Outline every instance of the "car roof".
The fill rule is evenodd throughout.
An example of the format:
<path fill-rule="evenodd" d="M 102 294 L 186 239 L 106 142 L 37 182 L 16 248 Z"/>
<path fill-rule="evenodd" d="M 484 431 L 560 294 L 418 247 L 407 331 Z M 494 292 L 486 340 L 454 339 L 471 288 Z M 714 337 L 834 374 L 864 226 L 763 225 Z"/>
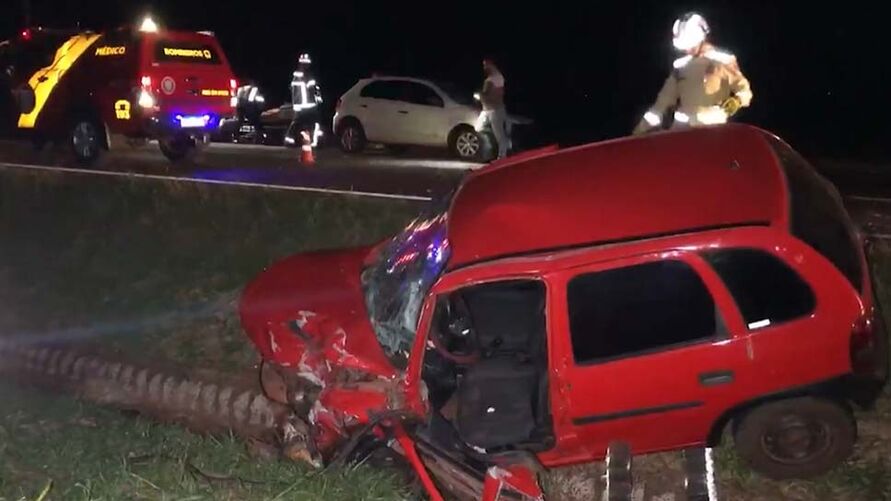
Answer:
<path fill-rule="evenodd" d="M 451 249 L 450 269 L 502 257 L 656 237 L 731 226 L 752 225 L 787 225 L 788 216 L 785 180 L 778 160 L 768 142 L 767 133 L 754 127 L 734 124 L 718 127 L 694 129 L 613 140 L 562 150 L 523 155 L 519 160 L 496 162 L 469 175 L 453 197 L 448 216 L 448 237 Z"/>
<path fill-rule="evenodd" d="M 177 42 L 203 42 L 217 44 L 218 42 L 214 33 L 205 31 L 204 32 L 184 30 L 173 30 L 165 29 L 154 32 L 145 32 L 133 31 L 136 38 L 150 42 L 166 40 Z"/>
<path fill-rule="evenodd" d="M 409 77 L 386 75 L 377 75 L 360 79 L 358 83 L 365 83 L 365 84 L 377 81 L 406 81 L 424 84 L 439 88 L 434 81 L 427 79 L 415 77 Z"/>

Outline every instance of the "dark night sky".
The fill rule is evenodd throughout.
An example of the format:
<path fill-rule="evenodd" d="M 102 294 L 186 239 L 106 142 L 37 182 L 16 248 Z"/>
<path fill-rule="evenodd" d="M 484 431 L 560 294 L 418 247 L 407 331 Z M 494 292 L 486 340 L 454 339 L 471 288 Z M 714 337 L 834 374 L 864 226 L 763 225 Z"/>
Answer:
<path fill-rule="evenodd" d="M 400 3 L 377 1 L 229 1 L 201 2 L 193 0 L 112 1 L 104 0 L 31 0 L 33 22 L 61 28 L 76 24 L 96 30 L 128 23 L 150 9 L 166 27 L 215 31 L 241 80 L 255 78 L 273 99 L 284 100 L 292 64 L 298 53 L 307 49 L 314 54 L 327 100 L 331 103 L 358 78 L 376 70 L 396 74 L 424 75 L 453 81 L 472 91 L 481 84 L 479 58 L 486 53 L 498 59 L 508 80 L 508 103 L 512 111 L 536 118 L 547 140 L 574 142 L 626 135 L 654 97 L 675 57 L 670 48 L 670 26 L 676 16 L 688 10 L 698 10 L 711 21 L 715 43 L 736 53 L 754 88 L 755 100 L 739 119 L 772 129 L 809 154 L 890 160 L 891 79 L 888 32 L 878 8 L 847 2 L 825 10 L 816 2 L 705 1 L 545 2 L 477 2 L 453 1 Z M 0 22 L 0 39 L 6 38 L 23 24 L 23 0 L 6 0 Z"/>

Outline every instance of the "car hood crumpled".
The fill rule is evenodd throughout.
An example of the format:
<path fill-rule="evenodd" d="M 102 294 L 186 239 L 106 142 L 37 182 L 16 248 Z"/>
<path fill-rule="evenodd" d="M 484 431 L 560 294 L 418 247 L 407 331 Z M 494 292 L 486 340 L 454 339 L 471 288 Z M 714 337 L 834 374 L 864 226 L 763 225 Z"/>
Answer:
<path fill-rule="evenodd" d="M 370 247 L 299 254 L 285 259 L 265 270 L 247 286 L 242 296 L 239 309 L 243 327 L 264 358 L 287 368 L 292 368 L 307 378 L 323 386 L 329 373 L 337 367 L 355 369 L 381 377 L 391 377 L 397 374 L 378 343 L 368 317 L 360 282 L 361 267 Z"/>

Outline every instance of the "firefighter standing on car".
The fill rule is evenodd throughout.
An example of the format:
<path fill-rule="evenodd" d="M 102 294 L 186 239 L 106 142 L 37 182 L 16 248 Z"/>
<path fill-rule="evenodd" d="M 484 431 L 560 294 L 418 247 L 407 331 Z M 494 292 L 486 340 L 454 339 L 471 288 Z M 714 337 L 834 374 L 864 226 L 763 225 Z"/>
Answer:
<path fill-rule="evenodd" d="M 310 146 L 311 148 L 317 146 L 321 131 L 319 123 L 319 106 L 322 102 L 320 88 L 311 68 L 312 61 L 309 54 L 305 53 L 299 56 L 297 69 L 293 72 L 293 76 L 290 87 L 294 117 L 286 135 L 286 143 L 293 144 L 300 140 L 303 147 Z"/>
<path fill-rule="evenodd" d="M 479 96 L 483 110 L 480 116 L 481 126 L 488 122 L 498 144 L 498 158 L 506 157 L 509 147 L 509 139 L 507 129 L 507 114 L 504 101 L 505 87 L 505 78 L 492 59 L 483 59 L 483 67 L 486 78 Z"/>
<path fill-rule="evenodd" d="M 645 114 L 632 133 L 639 134 L 657 129 L 690 127 L 723 124 L 741 108 L 749 106 L 753 96 L 749 82 L 740 70 L 735 56 L 728 52 L 717 49 L 708 42 L 709 26 L 700 14 L 688 13 L 675 21 L 673 28 L 673 46 L 685 54 L 674 61 L 672 71 L 666 80 L 653 105 Z"/>

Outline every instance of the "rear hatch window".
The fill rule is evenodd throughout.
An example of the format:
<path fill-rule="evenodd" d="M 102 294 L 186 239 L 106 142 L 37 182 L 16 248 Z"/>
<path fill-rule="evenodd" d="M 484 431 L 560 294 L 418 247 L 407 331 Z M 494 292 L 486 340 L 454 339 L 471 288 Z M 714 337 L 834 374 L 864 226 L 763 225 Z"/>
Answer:
<path fill-rule="evenodd" d="M 233 76 L 226 59 L 215 39 L 211 36 L 193 33 L 168 33 L 150 41 L 147 49 L 151 62 L 148 71 L 150 75 L 162 109 L 169 113 L 187 115 L 205 115 L 220 116 L 233 114 L 230 102 L 233 90 L 230 83 Z"/>
<path fill-rule="evenodd" d="M 795 236 L 809 245 L 831 262 L 843 274 L 856 290 L 862 291 L 863 281 L 863 271 L 861 255 L 861 248 L 852 223 L 834 186 L 818 174 L 806 160 L 789 146 L 775 137 L 770 137 L 770 142 L 781 163 L 787 180 L 790 197 L 791 231 Z"/>
<path fill-rule="evenodd" d="M 155 43 L 155 61 L 159 63 L 176 63 L 217 65 L 221 64 L 216 49 L 210 44 L 195 43 L 167 40 L 161 40 Z"/>

